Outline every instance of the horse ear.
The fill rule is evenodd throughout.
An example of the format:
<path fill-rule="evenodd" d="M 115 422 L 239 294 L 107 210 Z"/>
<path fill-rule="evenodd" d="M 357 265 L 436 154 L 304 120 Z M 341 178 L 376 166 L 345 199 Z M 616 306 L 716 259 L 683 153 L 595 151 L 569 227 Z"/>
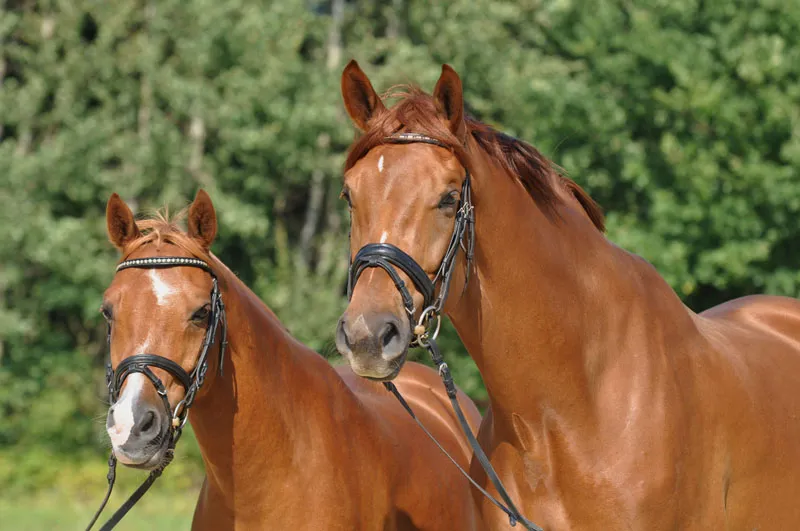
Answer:
<path fill-rule="evenodd" d="M 215 238 L 217 233 L 217 222 L 215 210 L 210 197 L 206 191 L 200 188 L 189 210 L 188 221 L 188 233 L 190 237 L 199 240 L 205 250 L 209 249 Z"/>
<path fill-rule="evenodd" d="M 133 213 L 127 205 L 120 197 L 117 193 L 113 193 L 107 203 L 106 216 L 107 226 L 107 230 L 110 241 L 121 251 L 127 244 L 141 236 L 141 234 L 135 222 Z"/>
<path fill-rule="evenodd" d="M 454 69 L 445 63 L 442 67 L 442 72 L 434 90 L 434 96 L 441 107 L 444 113 L 452 133 L 463 143 L 466 139 L 466 126 L 464 118 L 464 111 L 462 85 L 460 78 Z"/>
<path fill-rule="evenodd" d="M 341 81 L 341 89 L 345 107 L 351 119 L 360 130 L 366 131 L 370 120 L 382 113 L 386 109 L 365 73 L 361 69 L 355 60 L 351 60 L 344 69 Z"/>

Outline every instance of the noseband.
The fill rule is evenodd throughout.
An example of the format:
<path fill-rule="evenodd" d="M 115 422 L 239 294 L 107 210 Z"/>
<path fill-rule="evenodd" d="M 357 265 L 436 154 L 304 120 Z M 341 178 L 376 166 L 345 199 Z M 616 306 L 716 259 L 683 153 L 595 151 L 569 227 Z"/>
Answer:
<path fill-rule="evenodd" d="M 353 290 L 361 274 L 368 268 L 379 267 L 386 271 L 399 291 L 412 328 L 412 339 L 409 346 L 419 346 L 428 350 L 437 368 L 454 411 L 476 457 L 504 502 L 500 502 L 476 482 L 441 445 L 419 420 L 409 405 L 392 382 L 383 382 L 386 389 L 392 393 L 419 426 L 470 482 L 488 499 L 506 514 L 512 527 L 519 523 L 529 531 L 543 531 L 540 527 L 525 518 L 515 506 L 473 433 L 457 400 L 457 391 L 448 366 L 440 353 L 436 340 L 440 328 L 441 316 L 449 289 L 459 247 L 466 253 L 466 273 L 465 288 L 468 281 L 475 243 L 475 220 L 474 209 L 471 199 L 470 171 L 465 167 L 465 175 L 453 233 L 443 258 L 432 281 L 424 269 L 408 254 L 396 246 L 388 243 L 372 243 L 364 245 L 356 254 L 350 265 L 348 277 L 348 299 L 352 298 Z M 433 138 L 418 133 L 401 133 L 384 139 L 385 143 L 400 144 L 425 143 L 451 150 L 447 145 Z M 416 311 L 411 293 L 396 269 L 405 273 L 423 297 L 423 309 L 415 326 Z M 440 283 L 439 292 L 436 296 L 436 285 Z"/>
<path fill-rule="evenodd" d="M 171 419 L 171 427 L 173 434 L 179 436 L 188 416 L 188 410 L 192 404 L 196 394 L 203 384 L 208 367 L 208 353 L 215 341 L 218 328 L 222 325 L 222 341 L 220 345 L 218 365 L 219 373 L 223 372 L 224 353 L 226 344 L 226 323 L 225 312 L 216 275 L 206 262 L 195 258 L 173 257 L 155 257 L 122 261 L 116 268 L 117 272 L 132 268 L 145 269 L 159 269 L 175 267 L 192 267 L 204 270 L 212 277 L 212 288 L 210 298 L 209 322 L 196 364 L 191 373 L 187 373 L 179 364 L 165 357 L 147 353 L 137 354 L 124 359 L 114 371 L 109 360 L 107 367 L 107 384 L 111 401 L 116 402 L 120 390 L 126 378 L 133 373 L 142 373 L 152 382 L 163 401 L 168 415 Z M 165 386 L 149 368 L 157 367 L 169 373 L 184 387 L 185 397 L 172 410 L 169 405 Z M 111 327 L 109 323 L 108 332 L 108 346 L 110 352 L 111 340 Z"/>
<path fill-rule="evenodd" d="M 222 375 L 225 349 L 227 342 L 227 324 L 225 311 L 216 274 L 206 262 L 200 259 L 183 257 L 154 257 L 122 261 L 116 268 L 117 272 L 132 268 L 143 269 L 159 269 L 177 267 L 192 267 L 205 270 L 212 278 L 208 327 L 194 368 L 189 374 L 177 363 L 165 357 L 149 353 L 136 354 L 121 361 L 115 371 L 109 361 L 106 366 L 106 378 L 109 395 L 112 404 L 118 400 L 121 388 L 126 378 L 132 373 L 141 373 L 151 381 L 160 397 L 170 420 L 169 437 L 164 458 L 157 468 L 152 471 L 147 479 L 100 530 L 111 530 L 144 494 L 172 460 L 175 448 L 188 417 L 188 412 L 195 399 L 196 394 L 203 385 L 208 368 L 208 354 L 217 337 L 217 331 L 221 326 L 221 338 L 219 349 L 218 371 Z M 152 372 L 151 367 L 162 369 L 173 376 L 175 380 L 183 386 L 185 393 L 184 397 L 174 408 L 170 407 L 165 384 Z M 109 460 L 108 490 L 104 500 L 87 528 L 91 529 L 107 503 L 115 481 L 116 458 L 112 450 Z M 107 329 L 107 341 L 109 352 L 111 347 L 111 323 Z"/>
<path fill-rule="evenodd" d="M 438 329 L 438 321 L 446 300 L 459 248 L 463 249 L 466 255 L 466 278 L 468 282 L 474 247 L 474 210 L 471 199 L 470 172 L 466 169 L 455 219 L 454 230 L 443 258 L 432 280 L 424 269 L 414 259 L 401 249 L 391 243 L 371 243 L 364 246 L 357 252 L 350 265 L 348 279 L 348 299 L 352 298 L 354 288 L 362 273 L 368 268 L 379 267 L 387 272 L 401 295 L 404 307 L 408 315 L 414 337 L 413 343 L 421 345 L 428 338 L 427 323 L 433 319 L 437 318 L 437 327 L 433 334 L 434 339 Z M 447 145 L 433 138 L 414 133 L 401 133 L 384 139 L 385 143 L 401 144 L 426 143 L 450 150 Z M 398 273 L 397 269 L 406 274 L 423 298 L 423 310 L 415 327 L 414 322 L 416 311 L 411 293 Z M 437 284 L 441 284 L 437 296 L 436 291 Z"/>

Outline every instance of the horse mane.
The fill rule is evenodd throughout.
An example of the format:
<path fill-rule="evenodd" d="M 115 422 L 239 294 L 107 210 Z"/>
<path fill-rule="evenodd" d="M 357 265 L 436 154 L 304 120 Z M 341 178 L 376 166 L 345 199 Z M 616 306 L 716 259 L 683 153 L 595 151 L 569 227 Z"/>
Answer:
<path fill-rule="evenodd" d="M 186 209 L 171 217 L 166 210 L 159 210 L 149 217 L 135 221 L 142 235 L 125 246 L 120 261 L 124 261 L 132 254 L 146 245 L 153 244 L 158 247 L 164 244 L 171 244 L 180 248 L 196 258 L 206 261 L 211 267 L 213 262 L 209 253 L 194 238 L 190 237 L 179 223 L 186 216 Z"/>
<path fill-rule="evenodd" d="M 551 162 L 532 145 L 499 131 L 471 117 L 466 117 L 467 132 L 484 152 L 507 173 L 517 178 L 537 205 L 546 213 L 553 214 L 556 206 L 564 202 L 561 193 L 566 192 L 577 200 L 597 229 L 604 232 L 604 218 L 601 208 L 580 186 L 564 175 L 564 171 Z M 368 130 L 355 141 L 349 150 L 345 165 L 345 172 L 351 168 L 374 147 L 386 143 L 385 138 L 401 132 L 413 132 L 431 137 L 446 145 L 464 167 L 470 169 L 467 149 L 447 126 L 442 117 L 443 112 L 434 98 L 414 85 L 400 85 L 389 90 L 381 99 L 400 99 L 397 103 L 370 121 Z"/>

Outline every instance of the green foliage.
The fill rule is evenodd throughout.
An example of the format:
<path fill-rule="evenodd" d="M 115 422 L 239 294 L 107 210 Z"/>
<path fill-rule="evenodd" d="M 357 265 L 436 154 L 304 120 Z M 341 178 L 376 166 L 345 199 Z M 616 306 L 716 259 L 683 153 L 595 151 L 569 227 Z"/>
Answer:
<path fill-rule="evenodd" d="M 701 309 L 734 296 L 763 292 L 800 296 L 800 84 L 800 4 L 794 2 L 604 1 L 589 3 L 572 0 L 434 0 L 271 2 L 183 0 L 57 1 L 35 3 L 10 2 L 0 8 L 0 286 L 0 446 L 68 454 L 88 449 L 99 455 L 105 443 L 99 418 L 104 415 L 104 328 L 96 312 L 117 258 L 104 233 L 104 201 L 115 190 L 139 212 L 165 205 L 181 208 L 201 186 L 210 191 L 220 216 L 220 234 L 213 250 L 277 312 L 297 337 L 327 355 L 336 320 L 344 305 L 347 217 L 338 199 L 344 153 L 354 134 L 340 102 L 339 77 L 344 62 L 356 56 L 379 90 L 413 80 L 430 91 L 445 61 L 462 74 L 470 113 L 535 144 L 588 190 L 607 209 L 610 238 L 651 261 L 692 308 Z M 448 326 L 441 343 L 459 384 L 478 399 L 486 399 L 478 373 Z"/>
<path fill-rule="evenodd" d="M 106 462 L 95 455 L 64 455 L 52 454 L 41 449 L 35 449 L 25 452 L 0 452 L 0 483 L 3 487 L 3 495 L 0 499 L 0 531 L 72 530 L 88 522 L 105 493 L 107 485 L 103 479 L 107 472 Z M 196 444 L 181 440 L 181 451 L 162 477 L 133 509 L 117 528 L 121 530 L 141 529 L 143 521 L 147 521 L 150 529 L 157 530 L 189 529 L 203 477 L 202 466 L 192 459 L 187 459 L 186 454 L 196 450 Z M 109 517 L 112 511 L 120 506 L 147 476 L 145 472 L 118 467 L 116 484 L 105 517 Z"/>

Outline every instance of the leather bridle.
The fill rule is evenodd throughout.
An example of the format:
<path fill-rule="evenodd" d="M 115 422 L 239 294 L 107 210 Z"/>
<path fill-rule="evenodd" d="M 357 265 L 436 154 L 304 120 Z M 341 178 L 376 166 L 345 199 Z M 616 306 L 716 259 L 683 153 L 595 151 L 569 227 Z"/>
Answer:
<path fill-rule="evenodd" d="M 227 320 L 217 277 L 212 268 L 204 260 L 184 257 L 155 257 L 126 260 L 117 265 L 116 272 L 131 268 L 150 269 L 181 267 L 194 267 L 206 271 L 212 279 L 208 325 L 195 367 L 189 374 L 179 364 L 165 357 L 148 353 L 136 354 L 125 359 L 113 370 L 110 359 L 106 366 L 107 386 L 111 403 L 115 403 L 126 378 L 132 373 L 141 373 L 151 381 L 160 397 L 170 421 L 167 449 L 161 462 L 150 474 L 146 480 L 100 530 L 105 531 L 112 529 L 146 492 L 173 459 L 174 451 L 188 417 L 188 413 L 197 393 L 203 385 L 208 368 L 208 355 L 216 341 L 218 329 L 221 328 L 218 366 L 219 374 L 222 375 L 225 349 L 227 344 Z M 169 402 L 165 385 L 152 371 L 152 366 L 170 373 L 185 389 L 184 397 L 173 409 Z M 104 499 L 88 526 L 87 531 L 91 529 L 107 504 L 115 481 L 117 460 L 112 450 L 109 460 L 108 489 Z M 107 329 L 107 343 L 110 354 L 112 329 L 110 322 Z"/>
<path fill-rule="evenodd" d="M 441 322 L 441 314 L 445 304 L 455 266 L 458 249 L 464 249 L 466 261 L 465 288 L 468 283 L 475 242 L 475 216 L 471 196 L 471 180 L 469 170 L 465 167 L 465 174 L 452 236 L 442 260 L 432 280 L 427 272 L 410 256 L 397 246 L 387 243 L 370 243 L 363 246 L 356 254 L 349 267 L 347 291 L 349 300 L 361 274 L 368 268 L 378 267 L 386 271 L 400 293 L 412 330 L 412 337 L 409 347 L 418 346 L 427 349 L 436 366 L 459 422 L 480 464 L 505 503 L 500 502 L 474 481 L 421 423 L 409 405 L 392 382 L 384 382 L 384 386 L 396 397 L 414 420 L 470 482 L 493 503 L 507 514 L 512 528 L 518 522 L 531 531 L 543 531 L 540 527 L 526 519 L 515 506 L 470 427 L 457 400 L 457 391 L 448 366 L 441 355 L 436 342 Z M 447 144 L 422 134 L 405 132 L 385 138 L 383 143 L 398 144 L 425 143 L 451 150 Z M 416 310 L 411 293 L 399 274 L 398 269 L 410 279 L 423 298 L 423 309 L 415 325 Z M 439 287 L 438 296 L 435 291 L 438 283 Z"/>
<path fill-rule="evenodd" d="M 401 295 L 404 307 L 409 317 L 413 335 L 412 344 L 422 345 L 421 341 L 428 339 L 427 335 L 435 339 L 441 313 L 445 303 L 454 269 L 459 248 L 463 249 L 466 255 L 466 278 L 468 282 L 474 247 L 474 210 L 471 200 L 471 186 L 469 170 L 465 170 L 465 174 L 455 218 L 454 230 L 443 258 L 432 281 L 427 272 L 410 256 L 395 245 L 388 243 L 371 243 L 364 246 L 357 252 L 350 265 L 348 279 L 348 298 L 351 298 L 354 287 L 363 272 L 368 268 L 377 267 L 384 269 L 390 277 Z M 384 139 L 385 143 L 403 144 L 416 143 L 426 143 L 450 150 L 447 145 L 433 138 L 414 133 L 401 133 Z M 416 310 L 411 293 L 395 268 L 406 274 L 423 297 L 423 309 L 415 325 Z M 428 332 L 428 324 L 436 319 L 437 325 L 432 334 Z M 436 292 L 437 283 L 439 286 L 438 296 Z"/>

